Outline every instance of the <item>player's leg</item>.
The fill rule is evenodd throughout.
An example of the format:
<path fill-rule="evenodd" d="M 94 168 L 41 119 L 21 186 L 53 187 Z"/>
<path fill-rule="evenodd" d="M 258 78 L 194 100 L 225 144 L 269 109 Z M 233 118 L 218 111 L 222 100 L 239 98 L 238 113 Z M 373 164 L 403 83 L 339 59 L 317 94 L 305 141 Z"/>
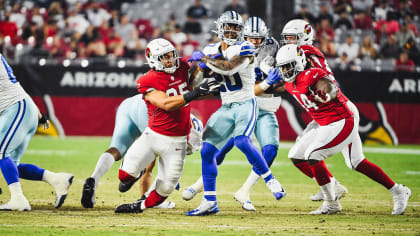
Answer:
<path fill-rule="evenodd" d="M 306 149 L 313 141 L 313 137 L 319 128 L 320 127 L 316 122 L 312 121 L 308 125 L 305 129 L 302 135 L 297 138 L 296 143 L 292 147 L 289 152 L 288 157 L 293 162 L 294 166 L 304 174 L 315 181 L 316 181 L 315 177 L 311 168 L 308 162 L 305 158 L 304 153 Z M 340 199 L 348 192 L 346 187 L 340 184 L 334 177 L 324 163 L 327 173 L 334 184 L 335 191 L 337 195 L 338 199 Z M 314 201 L 319 201 L 323 200 L 324 195 L 321 190 L 315 194 L 310 196 L 310 199 Z M 320 162 L 324 162 L 322 159 Z"/>
<path fill-rule="evenodd" d="M 328 170 L 325 164 L 322 160 L 339 152 L 347 146 L 351 140 L 352 136 L 357 133 L 356 125 L 353 118 L 350 117 L 330 124 L 325 126 L 320 126 L 314 133 L 312 141 L 305 151 L 305 156 L 311 166 L 313 174 L 323 194 L 324 201 L 320 207 L 316 210 L 311 212 L 311 214 L 334 214 L 341 211 L 341 206 L 335 192 L 334 184 L 331 180 Z"/>
<path fill-rule="evenodd" d="M 82 206 L 86 208 L 92 208 L 95 203 L 95 196 L 96 190 L 100 180 L 105 173 L 111 168 L 115 161 L 119 161 L 136 138 L 138 138 L 141 134 L 137 127 L 131 120 L 125 107 L 120 106 L 117 112 L 114 130 L 111 142 L 110 148 L 103 153 L 99 158 L 96 165 L 91 177 L 87 178 L 83 187 L 81 202 Z M 126 191 L 130 188 L 129 187 L 125 187 Z"/>
<path fill-rule="evenodd" d="M 151 191 L 147 198 L 144 200 L 139 200 L 131 204 L 123 204 L 116 208 L 115 212 L 120 213 L 141 212 L 147 208 L 151 208 L 160 204 L 172 193 L 179 181 L 182 174 L 185 158 L 187 146 L 187 137 L 168 137 L 155 133 L 149 135 L 154 137 L 152 146 L 154 151 L 160 156 L 158 166 L 158 172 L 156 184 L 156 189 Z M 127 153 L 126 158 L 129 156 L 131 147 Z M 146 130 L 145 135 L 149 134 Z M 124 160 L 124 165 L 127 160 Z"/>
<path fill-rule="evenodd" d="M 255 99 L 252 99 L 240 104 L 235 104 L 232 109 L 236 115 L 235 116 L 235 127 L 233 133 L 235 145 L 245 154 L 248 160 L 253 167 L 254 171 L 259 175 L 264 178 L 267 186 L 273 194 L 277 200 L 281 199 L 285 195 L 285 191 L 279 182 L 275 179 L 268 166 L 264 158 L 259 150 L 252 144 L 251 135 L 254 130 L 258 108 Z"/>
<path fill-rule="evenodd" d="M 262 148 L 261 148 L 263 156 L 269 167 L 273 162 L 277 154 L 279 139 L 279 129 L 277 120 L 275 114 L 271 112 L 260 110 L 256 123 L 255 132 L 254 132 L 259 143 Z M 251 201 L 249 197 L 250 192 L 252 187 L 257 183 L 260 177 L 253 169 L 247 179 L 240 189 L 235 193 L 235 199 L 240 202 L 244 210 L 254 211 L 256 210 Z"/>
<path fill-rule="evenodd" d="M 222 148 L 229 140 L 233 129 L 234 119 L 233 120 L 234 114 L 227 105 L 222 105 L 210 118 L 207 123 L 203 135 L 203 146 L 201 150 L 202 166 L 202 175 L 204 190 L 204 196 L 202 201 L 198 208 L 195 209 L 186 213 L 187 216 L 199 216 L 203 215 L 214 214 L 218 212 L 218 208 L 216 198 L 216 187 L 217 167 L 217 163 L 216 159 L 217 155 Z"/>
<path fill-rule="evenodd" d="M 182 195 L 184 200 L 188 201 L 195 197 L 196 195 L 204 190 L 202 176 L 200 176 L 195 183 L 190 186 L 183 191 L 183 195 Z M 217 165 L 221 164 L 225 158 L 226 154 L 233 148 L 234 144 L 234 139 L 230 138 L 228 142 L 223 147 L 216 155 L 216 161 Z"/>
<path fill-rule="evenodd" d="M 352 138 L 351 143 L 346 146 L 342 153 L 344 157 L 346 164 L 349 168 L 357 171 L 365 175 L 383 186 L 390 191 L 391 195 L 393 196 L 394 206 L 392 214 L 403 214 L 407 206 L 408 200 L 411 195 L 411 190 L 407 187 L 401 184 L 398 184 L 391 179 L 380 167 L 373 163 L 367 160 L 364 155 L 362 149 L 362 143 L 360 137 L 357 132 Z M 358 116 L 358 112 L 354 104 L 350 103 L 349 106 L 352 111 L 357 118 Z"/>
<path fill-rule="evenodd" d="M 0 114 L 0 135 L 0 167 L 10 190 L 11 198 L 9 202 L 0 206 L 0 210 L 19 210 L 17 211 L 31 210 L 30 205 L 26 198 L 23 194 L 19 180 L 19 174 L 17 166 L 27 146 L 27 143 L 35 132 L 38 122 L 38 110 L 31 99 L 23 99 L 9 107 Z M 18 147 L 26 147 L 20 149 Z"/>
<path fill-rule="evenodd" d="M 145 170 L 145 172 L 141 177 L 139 180 L 139 184 L 140 196 L 143 196 L 151 188 L 152 184 L 155 184 L 152 181 L 152 172 L 156 161 L 154 161 L 148 165 Z M 155 186 L 154 187 L 155 189 Z"/>

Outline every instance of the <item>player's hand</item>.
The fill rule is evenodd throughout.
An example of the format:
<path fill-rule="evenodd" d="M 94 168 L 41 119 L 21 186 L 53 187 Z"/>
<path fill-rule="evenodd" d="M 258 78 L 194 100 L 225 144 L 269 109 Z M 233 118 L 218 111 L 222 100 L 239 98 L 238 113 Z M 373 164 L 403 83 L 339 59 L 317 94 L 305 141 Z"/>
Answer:
<path fill-rule="evenodd" d="M 48 119 L 45 115 L 41 113 L 42 116 L 41 117 L 39 120 L 39 124 L 42 125 L 43 129 L 45 130 L 49 128 L 50 127 L 50 123 Z"/>
<path fill-rule="evenodd" d="M 200 91 L 200 96 L 204 96 L 210 94 L 215 94 L 219 93 L 220 87 L 220 83 L 216 80 L 213 78 L 208 78 L 200 84 L 198 88 Z"/>
<path fill-rule="evenodd" d="M 273 68 L 272 70 L 271 68 L 266 79 L 265 80 L 268 85 L 272 85 L 281 81 L 282 79 L 281 73 L 280 73 L 278 68 Z"/>
<path fill-rule="evenodd" d="M 201 51 L 194 51 L 191 56 L 189 60 L 188 61 L 188 62 L 197 61 L 201 61 L 202 57 L 206 55 Z"/>
<path fill-rule="evenodd" d="M 331 96 L 327 93 L 325 91 L 321 90 L 317 89 L 319 90 L 315 90 L 314 98 L 315 100 L 320 102 L 325 103 L 331 100 Z"/>

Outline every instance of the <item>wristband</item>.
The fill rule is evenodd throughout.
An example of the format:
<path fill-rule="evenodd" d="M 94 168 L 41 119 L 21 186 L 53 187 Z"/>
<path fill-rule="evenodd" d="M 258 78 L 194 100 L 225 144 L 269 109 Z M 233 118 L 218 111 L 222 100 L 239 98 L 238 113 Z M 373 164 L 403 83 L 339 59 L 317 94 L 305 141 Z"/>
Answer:
<path fill-rule="evenodd" d="M 186 103 L 189 103 L 190 102 L 199 96 L 198 90 L 197 89 L 193 89 L 195 90 L 188 92 L 183 95 L 183 97 Z"/>
<path fill-rule="evenodd" d="M 40 114 L 42 115 L 40 119 L 39 118 L 39 123 L 42 124 L 46 123 L 48 119 L 47 118 L 43 113 Z"/>
<path fill-rule="evenodd" d="M 259 84 L 260 88 L 265 91 L 266 90 L 272 85 L 269 85 L 265 80 L 260 83 Z"/>

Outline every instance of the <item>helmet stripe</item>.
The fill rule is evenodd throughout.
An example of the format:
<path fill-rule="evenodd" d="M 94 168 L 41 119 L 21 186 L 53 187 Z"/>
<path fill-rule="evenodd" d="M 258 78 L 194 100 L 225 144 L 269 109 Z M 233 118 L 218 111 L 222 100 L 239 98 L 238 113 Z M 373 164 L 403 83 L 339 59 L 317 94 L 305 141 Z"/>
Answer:
<path fill-rule="evenodd" d="M 251 22 L 252 23 L 251 32 L 255 31 L 254 30 L 254 20 L 252 17 Z"/>
<path fill-rule="evenodd" d="M 239 17 L 237 12 L 235 10 L 236 16 L 236 20 L 239 20 Z"/>
<path fill-rule="evenodd" d="M 234 18 L 234 16 L 233 11 L 230 11 L 232 19 Z"/>
<path fill-rule="evenodd" d="M 258 23 L 259 19 L 260 18 L 256 17 L 256 31 L 258 34 L 258 30 L 259 26 L 258 28 L 259 21 Z"/>

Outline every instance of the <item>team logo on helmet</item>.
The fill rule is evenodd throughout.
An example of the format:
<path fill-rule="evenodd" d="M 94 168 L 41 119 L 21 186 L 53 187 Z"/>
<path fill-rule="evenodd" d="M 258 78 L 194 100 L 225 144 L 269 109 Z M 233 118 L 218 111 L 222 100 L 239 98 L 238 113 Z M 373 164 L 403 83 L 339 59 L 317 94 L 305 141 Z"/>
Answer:
<path fill-rule="evenodd" d="M 304 33 L 307 34 L 311 33 L 311 28 L 310 24 L 306 24 L 304 27 Z"/>
<path fill-rule="evenodd" d="M 147 57 L 151 57 L 152 55 L 151 50 L 150 52 L 150 48 L 147 48 L 145 52 L 145 53 Z"/>

